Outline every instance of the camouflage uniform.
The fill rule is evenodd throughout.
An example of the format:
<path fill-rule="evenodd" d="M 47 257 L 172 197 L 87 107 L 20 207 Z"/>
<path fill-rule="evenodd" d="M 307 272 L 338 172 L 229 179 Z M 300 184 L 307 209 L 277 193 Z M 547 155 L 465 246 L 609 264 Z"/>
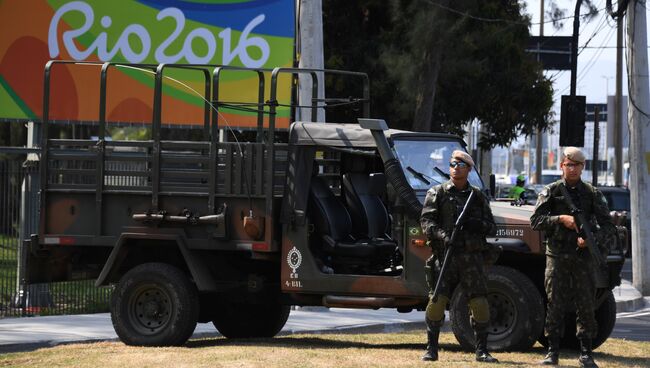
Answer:
<path fill-rule="evenodd" d="M 545 333 L 550 343 L 559 343 L 564 331 L 564 315 L 571 303 L 575 303 L 577 318 L 576 322 L 577 328 L 576 336 L 581 340 L 594 338 L 597 332 L 597 323 L 595 319 L 594 309 L 595 295 L 593 261 L 587 248 L 577 248 L 578 234 L 573 230 L 568 229 L 559 222 L 559 215 L 569 215 L 570 211 L 558 186 L 566 183 L 562 179 L 545 187 L 539 195 L 531 221 L 532 229 L 545 232 L 548 243 L 546 251 L 545 289 L 548 301 L 545 325 Z M 574 205 L 583 211 L 592 224 L 595 239 L 610 239 L 616 236 L 616 231 L 607 207 L 607 203 L 601 192 L 589 184 L 581 181 L 573 188 L 566 186 Z"/>
<path fill-rule="evenodd" d="M 426 312 L 427 325 L 438 331 L 444 320 L 444 310 L 454 286 L 460 284 L 468 294 L 470 309 L 472 313 L 472 325 L 477 335 L 477 344 L 482 334 L 486 340 L 489 320 L 489 307 L 487 301 L 487 282 L 484 268 L 485 264 L 483 254 L 488 248 L 485 237 L 496 233 L 496 227 L 487 197 L 477 188 L 470 186 L 463 190 L 456 189 L 452 182 L 448 182 L 432 187 L 427 193 L 420 221 L 424 234 L 426 234 L 434 254 L 427 262 L 426 276 L 430 289 L 430 297 Z M 452 233 L 456 221 L 469 197 L 470 191 L 475 192 L 463 230 L 458 233 L 449 265 L 441 281 L 440 294 L 437 300 L 431 299 L 438 273 L 443 260 L 445 245 Z"/>

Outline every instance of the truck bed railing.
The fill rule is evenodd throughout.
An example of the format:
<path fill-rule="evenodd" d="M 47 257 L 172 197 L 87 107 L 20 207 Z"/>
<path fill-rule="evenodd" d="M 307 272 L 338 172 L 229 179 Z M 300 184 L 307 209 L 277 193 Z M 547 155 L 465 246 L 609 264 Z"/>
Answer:
<path fill-rule="evenodd" d="M 264 198 L 266 185 L 264 164 L 268 152 L 264 143 L 216 143 L 217 160 L 212 161 L 209 154 L 211 144 L 207 142 L 195 142 L 161 141 L 159 195 L 226 196 L 240 196 L 258 198 Z M 50 152 L 47 163 L 48 168 L 47 183 L 48 191 L 55 192 L 85 191 L 92 192 L 140 194 L 152 195 L 154 189 L 152 184 L 153 178 L 151 149 L 152 141 L 125 141 L 105 142 L 103 155 L 98 154 L 96 141 L 74 141 L 74 145 L 69 145 L 70 140 L 50 140 Z M 286 144 L 276 144 L 276 159 L 273 188 L 273 196 L 278 197 L 283 195 L 287 148 Z M 211 175 L 216 175 L 214 192 L 210 191 L 209 180 Z M 103 173 L 97 174 L 99 168 L 103 168 Z M 215 163 L 215 168 L 211 170 L 211 162 Z M 238 153 L 241 147 L 243 156 Z M 96 178 L 102 178 L 100 183 Z M 98 163 L 103 159 L 103 164 Z"/>
<path fill-rule="evenodd" d="M 104 195 L 108 193 L 127 193 L 151 196 L 149 212 L 156 213 L 164 209 L 160 207 L 160 196 L 207 196 L 207 214 L 215 214 L 220 204 L 216 201 L 219 196 L 257 198 L 265 201 L 265 213 L 271 216 L 275 213 L 275 198 L 284 194 L 288 145 L 275 142 L 275 126 L 277 109 L 280 105 L 277 99 L 278 76 L 283 73 L 294 78 L 300 74 L 308 74 L 312 80 L 312 121 L 316 120 L 316 110 L 319 106 L 318 92 L 319 74 L 326 73 L 350 76 L 363 79 L 363 95 L 359 102 L 363 103 L 363 116 L 369 116 L 369 82 L 366 74 L 346 71 L 286 68 L 264 69 L 250 69 L 231 66 L 171 64 L 148 65 L 105 62 L 49 61 L 45 68 L 41 146 L 41 225 L 40 234 L 44 234 L 48 192 L 94 192 L 95 232 L 101 235 Z M 49 127 L 50 77 L 55 66 L 69 64 L 93 65 L 101 68 L 99 75 L 100 83 L 98 125 L 98 140 L 67 140 L 51 139 L 48 134 Z M 116 68 L 134 68 L 155 75 L 150 141 L 110 141 L 106 139 L 106 106 L 109 71 Z M 203 76 L 204 87 L 202 92 L 194 91 L 204 99 L 203 129 L 205 141 L 197 142 L 163 141 L 161 135 L 165 70 L 180 69 L 195 71 Z M 220 116 L 218 112 L 221 103 L 218 99 L 221 75 L 225 72 L 251 72 L 258 76 L 258 93 L 255 111 L 257 115 L 257 142 L 236 143 L 219 141 Z M 271 71 L 270 99 L 265 99 L 265 75 Z M 266 118 L 269 126 L 263 127 Z"/>

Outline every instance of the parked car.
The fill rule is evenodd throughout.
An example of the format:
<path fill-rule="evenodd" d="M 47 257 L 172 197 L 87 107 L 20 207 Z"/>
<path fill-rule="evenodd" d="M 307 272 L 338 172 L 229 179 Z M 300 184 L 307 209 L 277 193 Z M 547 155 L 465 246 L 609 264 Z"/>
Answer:
<path fill-rule="evenodd" d="M 608 207 L 610 211 L 616 211 L 626 215 L 626 218 L 623 224 L 627 229 L 628 233 L 628 244 L 626 256 L 631 257 L 631 217 L 630 213 L 631 211 L 630 192 L 627 187 L 617 186 L 599 186 L 598 188 L 603 194 L 608 203 Z"/>
<path fill-rule="evenodd" d="M 542 170 L 541 184 L 546 185 L 554 182 L 560 179 L 562 175 L 562 171 L 560 170 Z"/>

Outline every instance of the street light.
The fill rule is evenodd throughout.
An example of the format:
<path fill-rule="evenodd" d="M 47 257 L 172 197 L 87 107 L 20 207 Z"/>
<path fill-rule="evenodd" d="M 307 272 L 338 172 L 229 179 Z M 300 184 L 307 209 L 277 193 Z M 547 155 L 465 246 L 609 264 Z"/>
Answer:
<path fill-rule="evenodd" d="M 606 95 L 605 102 L 606 102 L 609 95 L 609 92 L 608 83 L 610 79 L 614 79 L 616 77 L 612 76 L 601 75 L 601 77 L 605 79 L 606 81 Z"/>

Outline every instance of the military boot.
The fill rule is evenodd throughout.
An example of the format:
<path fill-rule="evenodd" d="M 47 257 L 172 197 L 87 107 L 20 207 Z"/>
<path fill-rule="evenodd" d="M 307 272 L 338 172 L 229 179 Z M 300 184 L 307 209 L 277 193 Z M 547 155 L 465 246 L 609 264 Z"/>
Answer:
<path fill-rule="evenodd" d="M 427 327 L 427 345 L 425 354 L 420 358 L 424 361 L 438 361 L 438 344 L 440 329 L 442 325 L 443 321 L 431 321 L 426 317 L 425 320 Z"/>
<path fill-rule="evenodd" d="M 591 339 L 580 339 L 580 356 L 578 360 L 581 368 L 586 368 L 599 368 L 598 367 L 594 360 L 592 356 L 592 343 Z"/>
<path fill-rule="evenodd" d="M 479 332 L 475 332 L 476 346 L 476 361 L 480 362 L 493 363 L 498 363 L 498 360 L 490 355 L 487 348 L 487 339 L 488 333 L 485 331 L 481 331 Z"/>
<path fill-rule="evenodd" d="M 540 363 L 543 365 L 558 365 L 559 361 L 559 339 L 549 337 L 548 340 L 549 345 L 548 346 L 548 351 L 544 359 Z"/>

